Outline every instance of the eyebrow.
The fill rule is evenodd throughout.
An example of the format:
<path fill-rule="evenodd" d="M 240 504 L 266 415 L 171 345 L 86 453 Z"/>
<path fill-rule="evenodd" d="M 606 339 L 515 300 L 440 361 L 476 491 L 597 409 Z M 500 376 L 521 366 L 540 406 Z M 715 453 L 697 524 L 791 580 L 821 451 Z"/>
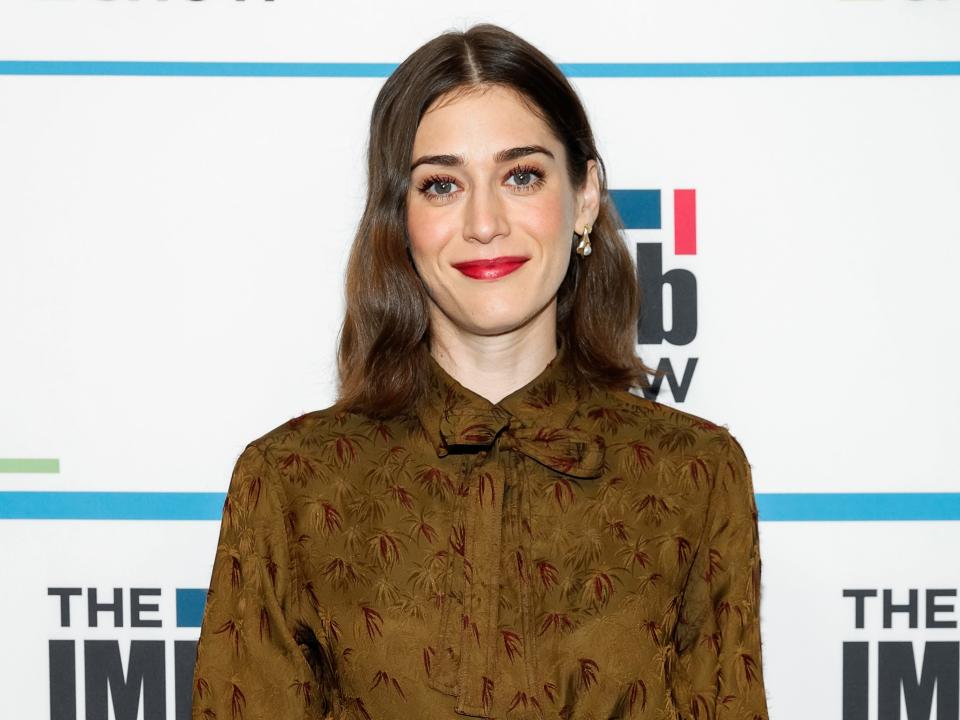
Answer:
<path fill-rule="evenodd" d="M 493 159 L 495 163 L 499 164 L 532 154 L 541 153 L 554 159 L 554 154 L 543 146 L 537 145 L 526 145 L 502 150 L 494 154 Z M 429 164 L 454 167 L 466 165 L 466 161 L 462 155 L 448 154 L 441 154 L 437 155 L 424 155 L 413 162 L 410 168 L 411 172 L 421 164 Z"/>

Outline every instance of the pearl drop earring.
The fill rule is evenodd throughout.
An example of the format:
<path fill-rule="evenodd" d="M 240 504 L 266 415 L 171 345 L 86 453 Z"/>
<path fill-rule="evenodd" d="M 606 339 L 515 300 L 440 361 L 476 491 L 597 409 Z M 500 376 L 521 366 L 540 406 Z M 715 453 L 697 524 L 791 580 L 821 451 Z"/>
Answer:
<path fill-rule="evenodd" d="M 589 255 L 592 251 L 589 235 L 591 228 L 589 225 L 585 225 L 583 230 L 582 237 L 575 251 L 583 257 Z"/>

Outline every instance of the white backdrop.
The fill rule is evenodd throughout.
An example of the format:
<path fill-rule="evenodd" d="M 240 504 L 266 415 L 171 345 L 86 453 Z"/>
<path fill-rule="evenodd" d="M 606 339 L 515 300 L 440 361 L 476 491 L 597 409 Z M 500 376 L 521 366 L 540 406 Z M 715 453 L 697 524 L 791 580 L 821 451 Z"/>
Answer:
<path fill-rule="evenodd" d="M 489 2 L 446 6 L 366 2 L 343 8 L 312 0 L 5 0 L 0 10 L 0 543 L 3 567 L 0 718 L 188 718 L 190 643 L 196 639 L 230 469 L 246 442 L 291 417 L 332 404 L 335 389 L 334 348 L 342 310 L 342 273 L 364 196 L 366 127 L 374 96 L 393 67 L 420 44 L 445 29 L 491 20 L 521 34 L 559 62 L 582 95 L 618 197 L 657 201 L 627 234 L 632 246 L 661 248 L 663 265 L 695 276 L 697 332 L 691 343 L 641 345 L 648 365 L 667 358 L 678 375 L 693 367 L 686 393 L 674 395 L 665 382 L 658 399 L 729 426 L 751 458 L 761 517 L 764 667 L 772 719 L 957 719 L 960 513 L 960 380 L 953 366 L 960 347 L 960 218 L 960 0 L 766 0 L 557 4 Z M 696 254 L 675 254 L 674 190 L 695 191 Z M 106 685 L 123 686 L 137 713 L 98 700 Z M 865 590 L 861 628 L 848 591 Z M 119 618 L 105 608 L 118 588 L 123 601 Z M 664 288 L 665 328 L 676 297 Z M 92 601 L 102 606 L 94 627 L 87 612 Z M 912 602 L 917 614 L 883 609 Z"/>

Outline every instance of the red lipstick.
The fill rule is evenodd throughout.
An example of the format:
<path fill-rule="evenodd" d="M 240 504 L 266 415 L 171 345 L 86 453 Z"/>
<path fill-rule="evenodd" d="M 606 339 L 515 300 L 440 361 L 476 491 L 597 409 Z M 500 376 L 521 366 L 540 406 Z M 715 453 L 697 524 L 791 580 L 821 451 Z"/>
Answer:
<path fill-rule="evenodd" d="M 496 258 L 463 262 L 452 265 L 469 277 L 477 279 L 497 279 L 513 272 L 530 258 L 519 256 L 502 256 Z"/>

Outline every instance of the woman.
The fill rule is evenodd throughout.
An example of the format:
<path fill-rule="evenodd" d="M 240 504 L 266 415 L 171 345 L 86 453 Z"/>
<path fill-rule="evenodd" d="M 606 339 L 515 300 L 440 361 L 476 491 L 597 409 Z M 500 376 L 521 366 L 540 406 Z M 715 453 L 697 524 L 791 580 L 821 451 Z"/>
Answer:
<path fill-rule="evenodd" d="M 373 108 L 369 149 L 369 195 L 350 258 L 346 284 L 347 309 L 340 340 L 341 393 L 336 406 L 294 418 L 247 445 L 231 478 L 198 648 L 193 699 L 193 718 L 565 718 L 766 718 L 759 627 L 760 562 L 756 511 L 748 462 L 732 434 L 716 424 L 629 393 L 650 371 L 635 355 L 638 282 L 584 110 L 564 75 L 543 54 L 513 34 L 487 24 L 439 36 L 413 53 L 386 81 Z"/>

